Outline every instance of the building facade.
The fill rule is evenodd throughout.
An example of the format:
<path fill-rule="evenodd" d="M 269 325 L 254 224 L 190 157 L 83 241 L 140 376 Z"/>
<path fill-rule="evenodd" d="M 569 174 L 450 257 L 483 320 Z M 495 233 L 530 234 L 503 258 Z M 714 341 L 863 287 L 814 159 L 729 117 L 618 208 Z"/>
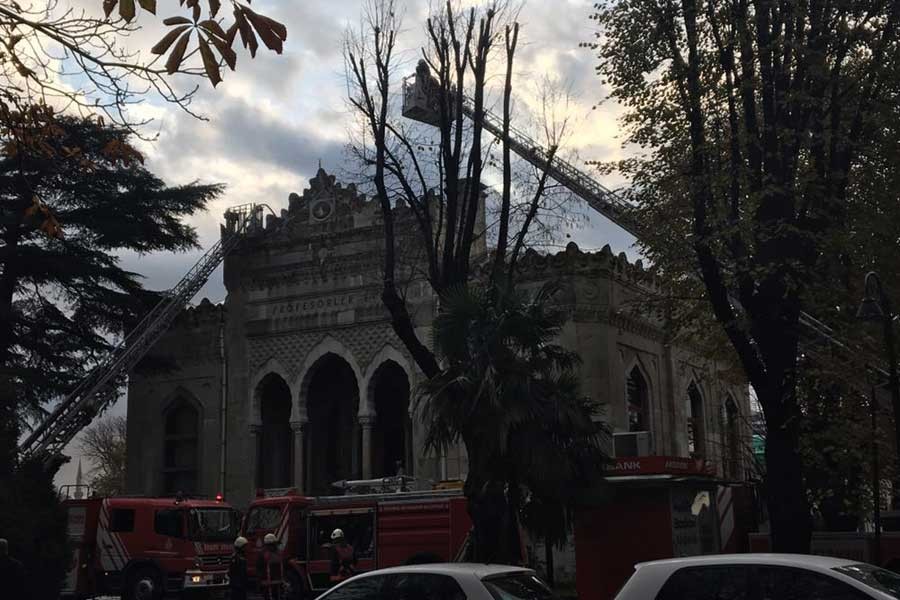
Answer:
<path fill-rule="evenodd" d="M 465 450 L 452 447 L 439 457 L 423 451 L 423 425 L 415 414 L 415 390 L 423 378 L 402 343 L 396 338 L 381 300 L 383 234 L 379 206 L 321 170 L 301 195 L 291 194 L 288 209 L 260 224 L 225 261 L 226 302 L 215 306 L 206 300 L 182 313 L 165 336 L 130 376 L 128 398 L 128 488 L 131 493 L 212 495 L 221 491 L 235 506 L 246 506 L 258 488 L 296 488 L 308 494 L 334 493 L 333 482 L 395 474 L 399 467 L 425 487 L 436 481 L 466 477 Z M 570 317 L 561 334 L 561 343 L 581 355 L 582 393 L 604 405 L 605 418 L 616 435 L 616 451 L 648 455 L 705 457 L 721 477 L 742 477 L 742 442 L 749 434 L 747 385 L 724 378 L 720 366 L 698 358 L 698 353 L 666 342 L 662 321 L 633 309 L 655 284 L 647 271 L 608 249 L 586 254 L 573 244 L 551 256 L 529 251 L 520 262 L 519 284 L 527 289 L 557 279 L 563 287 L 557 299 Z M 427 340 L 438 302 L 417 272 L 413 239 L 403 243 L 403 287 L 420 339 Z M 473 253 L 477 256 L 486 251 L 483 235 Z"/>

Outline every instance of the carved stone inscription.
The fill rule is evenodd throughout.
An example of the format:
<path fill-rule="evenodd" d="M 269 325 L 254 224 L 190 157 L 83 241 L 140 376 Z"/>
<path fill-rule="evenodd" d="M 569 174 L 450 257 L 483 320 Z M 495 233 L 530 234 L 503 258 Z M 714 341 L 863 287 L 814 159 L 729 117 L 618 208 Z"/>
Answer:
<path fill-rule="evenodd" d="M 281 318 L 291 316 L 299 316 L 315 314 L 326 312 L 340 312 L 353 309 L 376 306 L 381 304 L 380 294 L 375 290 L 356 290 L 356 291 L 312 298 L 306 298 L 271 304 L 266 307 L 266 313 L 268 318 Z"/>

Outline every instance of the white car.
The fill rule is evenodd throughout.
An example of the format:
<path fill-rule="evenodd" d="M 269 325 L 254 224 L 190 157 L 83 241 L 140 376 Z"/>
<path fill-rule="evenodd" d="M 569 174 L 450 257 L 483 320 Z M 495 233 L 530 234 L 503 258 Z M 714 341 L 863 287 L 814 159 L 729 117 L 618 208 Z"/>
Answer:
<path fill-rule="evenodd" d="M 324 593 L 316 600 L 557 600 L 557 598 L 532 570 L 513 566 L 460 563 L 438 563 L 388 568 L 364 573 L 353 577 Z"/>
<path fill-rule="evenodd" d="M 637 564 L 634 573 L 616 596 L 615 600 L 894 600 L 900 599 L 900 575 L 868 564 L 850 560 L 808 555 L 774 554 L 736 554 L 663 560 Z"/>

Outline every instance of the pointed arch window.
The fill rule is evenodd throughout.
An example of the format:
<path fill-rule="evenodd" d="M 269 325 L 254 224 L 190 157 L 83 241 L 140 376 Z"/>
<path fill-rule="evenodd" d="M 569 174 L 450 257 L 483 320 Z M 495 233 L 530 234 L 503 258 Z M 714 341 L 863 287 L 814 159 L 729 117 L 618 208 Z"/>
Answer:
<path fill-rule="evenodd" d="M 190 494 L 199 492 L 198 486 L 199 448 L 199 411 L 186 399 L 179 399 L 167 412 L 165 418 L 165 427 L 163 477 L 163 492 L 167 495 L 173 495 L 179 492 Z"/>
<path fill-rule="evenodd" d="M 649 401 L 648 386 L 644 377 L 639 368 L 635 365 L 631 370 L 626 379 L 626 406 L 628 421 L 628 431 L 632 432 L 649 431 Z"/>
<path fill-rule="evenodd" d="M 686 404 L 687 414 L 687 429 L 688 451 L 691 456 L 705 456 L 706 452 L 705 443 L 705 425 L 703 404 L 703 400 L 699 390 L 696 384 L 693 381 L 688 387 Z"/>

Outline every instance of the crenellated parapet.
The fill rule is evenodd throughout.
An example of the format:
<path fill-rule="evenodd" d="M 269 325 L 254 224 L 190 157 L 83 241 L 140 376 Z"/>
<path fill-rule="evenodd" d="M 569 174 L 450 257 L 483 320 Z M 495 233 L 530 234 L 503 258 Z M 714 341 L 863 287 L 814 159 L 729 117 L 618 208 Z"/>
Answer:
<path fill-rule="evenodd" d="M 608 243 L 598 252 L 583 252 L 575 242 L 570 242 L 563 251 L 551 254 L 543 254 L 529 248 L 517 263 L 518 280 L 524 282 L 548 279 L 565 275 L 601 276 L 636 285 L 649 291 L 658 289 L 658 281 L 652 272 L 644 268 L 642 261 L 629 262 L 624 252 L 614 255 Z"/>
<path fill-rule="evenodd" d="M 222 321 L 226 312 L 224 303 L 213 304 L 208 298 L 203 298 L 198 304 L 189 306 L 180 312 L 173 324 L 172 329 L 190 329 L 205 328 L 211 326 L 220 324 Z"/>

